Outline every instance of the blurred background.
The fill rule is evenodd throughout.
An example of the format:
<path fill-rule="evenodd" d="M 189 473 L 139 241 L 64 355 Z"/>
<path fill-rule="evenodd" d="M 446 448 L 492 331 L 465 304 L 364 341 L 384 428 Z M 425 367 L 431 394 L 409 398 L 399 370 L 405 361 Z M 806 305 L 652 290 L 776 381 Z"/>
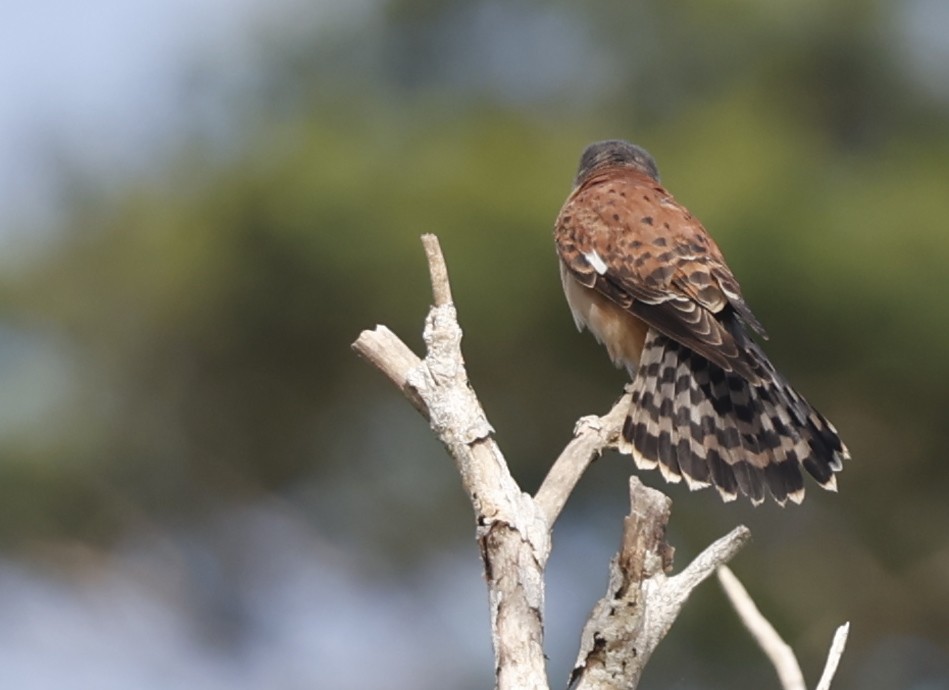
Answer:
<path fill-rule="evenodd" d="M 949 689 L 949 424 L 949 275 L 949 5 L 935 0 L 541 2 L 537 0 L 89 0 L 13 0 L 0 11 L 0 688 L 475 689 L 493 685 L 487 606 L 470 509 L 451 461 L 401 395 L 349 350 L 359 331 L 384 322 L 418 350 L 430 294 L 419 234 L 437 232 L 447 257 L 471 376 L 516 478 L 533 492 L 582 415 L 607 411 L 626 381 L 588 334 L 577 334 L 561 294 L 551 232 L 584 145 L 602 138 L 629 138 L 655 154 L 667 186 L 713 232 L 771 338 L 767 348 L 778 367 L 837 425 L 854 454 L 833 495 L 810 487 L 803 507 L 723 505 L 715 494 L 670 487 L 678 566 L 740 522 L 755 538 L 731 565 L 799 655 L 810 683 L 816 683 L 834 628 L 849 619 L 853 629 L 835 688 Z M 609 453 L 591 467 L 556 526 L 548 583 L 547 648 L 553 685 L 566 684 L 584 619 L 606 585 L 608 560 L 618 546 L 632 462 Z M 773 672 L 711 581 L 698 590 L 646 671 L 643 688 L 777 688 Z"/>

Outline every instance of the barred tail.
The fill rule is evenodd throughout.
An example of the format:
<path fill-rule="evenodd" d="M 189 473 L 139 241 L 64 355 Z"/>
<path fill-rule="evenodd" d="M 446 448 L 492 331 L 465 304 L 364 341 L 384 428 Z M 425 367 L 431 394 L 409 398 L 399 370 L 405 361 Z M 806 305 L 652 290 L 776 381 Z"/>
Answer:
<path fill-rule="evenodd" d="M 623 427 L 620 451 L 631 454 L 640 469 L 659 469 L 668 481 L 677 482 L 683 477 L 691 490 L 714 484 L 725 501 L 735 500 L 739 491 L 757 505 L 763 501 L 767 490 L 782 506 L 787 499 L 800 504 L 805 494 L 801 466 L 825 489 L 836 490 L 835 473 L 841 471 L 849 453 L 834 427 L 785 381 L 754 342 L 748 340 L 746 346 L 760 383 L 751 383 L 740 375 L 725 370 L 660 333 L 650 329 L 632 386 L 632 405 Z"/>

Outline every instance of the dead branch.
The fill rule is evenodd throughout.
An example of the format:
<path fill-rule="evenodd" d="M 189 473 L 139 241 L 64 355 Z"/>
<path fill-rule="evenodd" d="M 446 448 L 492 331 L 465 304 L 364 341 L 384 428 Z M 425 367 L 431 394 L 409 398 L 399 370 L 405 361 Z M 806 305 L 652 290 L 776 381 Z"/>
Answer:
<path fill-rule="evenodd" d="M 661 639 L 665 636 L 694 588 L 710 575 L 717 566 L 731 559 L 750 537 L 750 532 L 742 525 L 708 547 L 679 575 L 667 578 L 666 573 L 671 570 L 674 550 L 664 540 L 671 507 L 671 500 L 660 492 L 644 486 L 636 476 L 630 478 L 630 513 L 625 521 L 622 546 L 611 564 L 607 594 L 597 602 L 582 634 L 580 649 L 570 683 L 579 690 L 623 689 L 636 687 L 647 662 Z"/>
<path fill-rule="evenodd" d="M 601 454 L 604 448 L 614 447 L 630 404 L 630 396 L 628 392 L 616 402 L 612 410 L 602 417 L 590 416 L 581 418 L 576 424 L 574 437 L 554 463 L 534 497 L 535 501 L 551 527 L 556 520 L 580 478 L 592 460 Z"/>
<path fill-rule="evenodd" d="M 607 448 L 614 446 L 630 400 L 624 395 L 607 415 L 580 419 L 574 437 L 554 464 L 534 498 L 523 492 L 512 477 L 482 408 L 468 380 L 460 345 L 462 336 L 452 299 L 446 266 L 436 236 L 422 237 L 428 262 L 434 303 L 424 324 L 425 358 L 420 359 L 384 325 L 361 333 L 352 348 L 387 376 L 427 420 L 454 459 L 474 511 L 489 595 L 497 689 L 544 690 L 548 688 L 543 650 L 544 571 L 550 551 L 552 526 L 589 463 Z M 634 688 L 653 650 L 667 632 L 693 589 L 718 567 L 728 561 L 748 539 L 748 530 L 741 526 L 711 545 L 677 576 L 668 577 L 673 551 L 664 538 L 672 502 L 660 492 L 645 488 L 634 476 L 630 481 L 631 512 L 626 519 L 622 547 L 612 563 L 608 593 L 599 601 L 584 629 L 573 679 L 579 687 L 592 690 Z"/>
<path fill-rule="evenodd" d="M 427 352 L 424 360 L 419 360 L 395 335 L 380 325 L 375 331 L 364 331 L 352 346 L 361 356 L 385 373 L 430 422 L 432 428 L 454 459 L 475 513 L 477 532 L 488 585 L 497 685 L 499 689 L 547 690 L 542 617 L 544 599 L 543 570 L 550 552 L 549 525 L 531 497 L 523 493 L 510 474 L 505 459 L 491 436 L 492 429 L 467 378 L 460 346 L 462 334 L 453 305 L 447 271 L 436 236 L 426 235 L 423 239 L 431 277 L 434 304 L 426 320 L 424 336 Z"/>
<path fill-rule="evenodd" d="M 841 657 L 845 649 L 850 627 L 849 622 L 846 622 L 837 628 L 828 655 L 824 670 L 815 690 L 829 690 L 832 681 L 836 672 Z"/>
<path fill-rule="evenodd" d="M 779 634 L 759 610 L 742 584 L 727 566 L 721 565 L 718 569 L 719 581 L 741 620 L 774 666 L 783 690 L 807 690 L 800 666 L 792 648 L 781 638 Z M 829 690 L 841 656 L 844 650 L 849 629 L 849 623 L 845 623 L 837 629 L 820 682 L 816 690 Z"/>

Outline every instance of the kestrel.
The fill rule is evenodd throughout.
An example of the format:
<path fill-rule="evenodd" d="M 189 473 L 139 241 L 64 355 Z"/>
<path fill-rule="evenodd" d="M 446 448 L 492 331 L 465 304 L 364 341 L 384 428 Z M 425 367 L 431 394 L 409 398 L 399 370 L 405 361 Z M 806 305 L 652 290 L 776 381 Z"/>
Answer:
<path fill-rule="evenodd" d="M 555 237 L 564 291 L 578 329 L 589 328 L 617 366 L 625 366 L 633 377 L 631 406 L 618 445 L 642 469 L 658 468 L 670 483 L 684 478 L 690 490 L 715 485 L 725 502 L 735 499 L 739 491 L 759 505 L 767 489 L 782 506 L 787 499 L 800 504 L 805 494 L 801 466 L 825 489 L 836 490 L 835 474 L 850 455 L 834 427 L 786 382 L 749 333 L 749 329 L 766 338 L 763 328 L 750 310 L 720 250 L 699 221 L 661 186 L 656 162 L 643 148 L 615 139 L 592 144 L 583 152 L 573 188 L 556 221 Z"/>

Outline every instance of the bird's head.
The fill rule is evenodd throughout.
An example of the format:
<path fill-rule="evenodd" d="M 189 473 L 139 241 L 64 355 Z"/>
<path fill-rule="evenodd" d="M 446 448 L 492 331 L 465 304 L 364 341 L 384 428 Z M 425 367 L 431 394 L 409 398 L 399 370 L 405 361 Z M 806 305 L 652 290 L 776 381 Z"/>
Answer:
<path fill-rule="evenodd" d="M 656 162 L 648 152 L 642 148 L 623 140 L 606 140 L 591 144 L 583 151 L 574 185 L 578 185 L 590 175 L 602 168 L 606 167 L 625 166 L 639 170 L 659 182 L 659 172 Z"/>

